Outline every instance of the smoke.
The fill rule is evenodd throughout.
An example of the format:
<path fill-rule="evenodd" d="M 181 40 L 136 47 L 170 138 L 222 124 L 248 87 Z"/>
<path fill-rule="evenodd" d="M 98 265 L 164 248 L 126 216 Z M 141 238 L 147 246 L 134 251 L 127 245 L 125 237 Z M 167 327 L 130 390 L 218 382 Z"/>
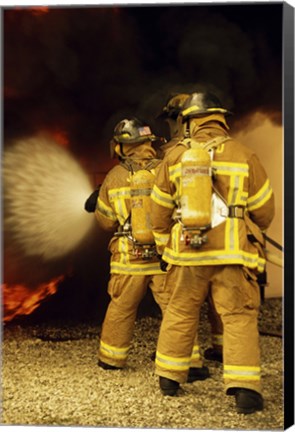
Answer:
<path fill-rule="evenodd" d="M 74 158 L 64 149 L 58 146 L 55 141 L 45 136 L 36 136 L 30 138 L 19 140 L 12 146 L 4 151 L 3 164 L 3 193 L 4 213 L 3 217 L 4 231 L 16 248 L 27 257 L 33 256 L 40 257 L 45 261 L 55 260 L 64 257 L 76 249 L 89 232 L 93 224 L 93 217 L 85 212 L 84 207 L 85 200 L 92 191 L 92 186 L 87 176 Z"/>
<path fill-rule="evenodd" d="M 109 140 L 116 122 L 128 115 L 136 115 L 150 122 L 158 133 L 155 118 L 171 92 L 192 91 L 201 85 L 215 91 L 221 98 L 223 103 L 238 116 L 245 115 L 258 111 L 270 113 L 281 112 L 282 4 L 264 5 L 228 5 L 219 6 L 189 5 L 180 6 L 76 7 L 49 7 L 47 13 L 37 14 L 28 10 L 5 10 L 4 15 L 4 81 L 6 94 L 5 103 L 5 138 L 29 132 L 34 134 L 40 127 L 62 129 L 68 132 L 72 151 L 79 156 L 88 152 L 92 157 L 94 147 L 107 156 L 104 143 Z"/>
<path fill-rule="evenodd" d="M 24 282 L 31 287 L 64 273 L 69 261 L 76 269 L 77 304 L 81 304 L 80 287 L 92 294 L 99 281 L 102 288 L 106 286 L 108 257 L 106 237 L 98 231 L 93 216 L 84 212 L 83 205 L 92 188 L 85 174 L 74 160 L 82 161 L 89 174 L 101 173 L 98 183 L 102 181 L 105 173 L 111 166 L 108 144 L 115 124 L 123 118 L 134 115 L 147 121 L 155 134 L 168 136 L 167 125 L 155 120 L 170 93 L 191 92 L 201 88 L 212 90 L 235 115 L 230 119 L 232 131 L 236 132 L 248 125 L 253 113 L 259 111 L 280 125 L 282 106 L 282 4 L 175 5 L 157 6 L 146 5 L 77 7 L 49 7 L 39 12 L 30 8 L 8 8 L 3 11 L 4 127 L 4 260 L 5 282 L 10 283 Z M 47 138 L 37 136 L 40 130 L 61 131 L 68 137 L 70 154 Z M 67 258 L 76 253 L 74 260 Z M 93 223 L 96 228 L 90 233 Z M 72 279 L 69 284 L 72 291 Z"/>

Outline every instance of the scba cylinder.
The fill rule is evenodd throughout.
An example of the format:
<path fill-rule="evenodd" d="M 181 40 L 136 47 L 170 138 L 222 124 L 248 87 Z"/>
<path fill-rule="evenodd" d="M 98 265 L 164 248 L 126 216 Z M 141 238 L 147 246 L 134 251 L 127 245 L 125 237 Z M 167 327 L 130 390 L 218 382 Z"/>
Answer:
<path fill-rule="evenodd" d="M 182 168 L 181 179 L 182 190 L 181 191 L 181 220 L 185 227 L 192 228 L 205 228 L 209 226 L 211 222 L 211 198 L 212 194 L 211 173 L 211 159 L 208 151 L 201 148 L 192 148 L 185 151 L 182 157 L 181 164 Z"/>
<path fill-rule="evenodd" d="M 132 175 L 130 183 L 131 191 L 131 217 L 132 235 L 136 241 L 141 244 L 154 244 L 150 214 L 151 212 L 151 200 L 150 196 L 154 182 L 154 174 L 146 170 L 139 170 Z"/>

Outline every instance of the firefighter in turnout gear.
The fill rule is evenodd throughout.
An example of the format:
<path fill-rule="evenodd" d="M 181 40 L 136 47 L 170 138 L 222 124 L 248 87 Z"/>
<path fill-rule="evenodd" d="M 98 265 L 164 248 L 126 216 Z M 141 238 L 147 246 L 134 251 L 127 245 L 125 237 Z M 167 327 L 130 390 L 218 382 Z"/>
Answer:
<path fill-rule="evenodd" d="M 162 159 L 168 151 L 174 147 L 184 138 L 185 132 L 185 125 L 182 120 L 181 112 L 184 104 L 190 94 L 182 93 L 173 95 L 169 98 L 158 118 L 161 118 L 168 123 L 170 134 L 170 140 L 161 146 L 160 149 L 162 153 Z M 222 323 L 220 318 L 216 311 L 210 290 L 207 300 L 208 308 L 208 317 L 211 329 L 211 339 L 212 347 L 205 350 L 204 355 L 205 359 L 222 362 L 223 332 Z M 198 342 L 196 338 L 193 352 L 199 352 Z M 192 360 L 191 367 L 195 366 Z"/>
<path fill-rule="evenodd" d="M 156 354 L 156 372 L 159 376 L 160 389 L 164 395 L 176 395 L 181 383 L 186 383 L 194 340 L 197 331 L 201 306 L 211 289 L 215 306 L 223 325 L 223 371 L 226 394 L 235 396 L 237 412 L 247 414 L 263 409 L 258 325 L 257 321 L 260 301 L 257 273 L 263 272 L 266 262 L 263 250 L 264 241 L 262 232 L 268 228 L 274 216 L 274 195 L 267 175 L 257 156 L 252 151 L 229 136 L 229 129 L 226 119 L 227 112 L 216 97 L 206 93 L 192 93 L 185 103 L 181 113 L 187 136 L 166 155 L 158 171 L 152 193 L 152 224 L 158 252 L 168 264 L 166 280 L 166 286 L 173 285 L 172 295 L 161 325 Z M 183 219 L 189 207 L 195 220 L 191 226 L 185 226 Z M 188 156 L 184 157 L 185 151 L 196 149 L 190 168 L 187 164 Z M 211 200 L 211 217 L 208 222 L 208 200 Z M 209 153 L 209 159 L 204 156 L 204 149 Z M 193 202 L 198 208 L 191 208 Z"/>
<path fill-rule="evenodd" d="M 108 292 L 111 298 L 102 327 L 99 351 L 99 366 L 105 369 L 116 369 L 123 368 L 126 363 L 131 342 L 138 307 L 148 288 L 150 288 L 156 301 L 164 314 L 170 295 L 164 289 L 165 273 L 161 270 L 156 253 L 150 222 L 149 196 L 153 185 L 155 169 L 160 161 L 155 158 L 156 153 L 151 143 L 156 139 L 149 126 L 135 118 L 123 120 L 116 125 L 111 143 L 111 156 L 119 158 L 119 164 L 110 170 L 100 188 L 95 209 L 95 216 L 100 226 L 104 229 L 115 232 L 109 243 L 109 250 L 111 254 L 110 272 L 111 274 L 108 286 Z"/>
<path fill-rule="evenodd" d="M 168 150 L 172 148 L 183 138 L 184 132 L 184 126 L 182 122 L 182 118 L 180 116 L 181 110 L 185 101 L 190 96 L 184 93 L 180 93 L 172 96 L 168 98 L 168 100 L 163 108 L 161 113 L 156 118 L 163 120 L 167 123 L 169 128 L 170 140 L 161 145 L 160 150 L 160 157 L 162 160 Z"/>

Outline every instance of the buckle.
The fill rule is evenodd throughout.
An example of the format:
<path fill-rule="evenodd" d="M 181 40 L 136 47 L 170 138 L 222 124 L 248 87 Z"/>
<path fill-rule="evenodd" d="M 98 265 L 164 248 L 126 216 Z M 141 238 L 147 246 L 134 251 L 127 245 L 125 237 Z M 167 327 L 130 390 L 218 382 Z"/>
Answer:
<path fill-rule="evenodd" d="M 239 218 L 243 219 L 244 217 L 244 207 L 242 206 L 229 206 L 228 209 L 228 217 L 233 218 Z"/>

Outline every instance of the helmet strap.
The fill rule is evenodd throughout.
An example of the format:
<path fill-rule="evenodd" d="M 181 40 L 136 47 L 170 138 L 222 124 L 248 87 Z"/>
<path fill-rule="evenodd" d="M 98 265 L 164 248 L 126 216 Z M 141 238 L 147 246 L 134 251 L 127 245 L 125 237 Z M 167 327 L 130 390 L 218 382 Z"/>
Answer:
<path fill-rule="evenodd" d="M 184 137 L 188 137 L 187 138 L 191 136 L 190 127 L 190 120 L 188 119 L 184 124 Z"/>

